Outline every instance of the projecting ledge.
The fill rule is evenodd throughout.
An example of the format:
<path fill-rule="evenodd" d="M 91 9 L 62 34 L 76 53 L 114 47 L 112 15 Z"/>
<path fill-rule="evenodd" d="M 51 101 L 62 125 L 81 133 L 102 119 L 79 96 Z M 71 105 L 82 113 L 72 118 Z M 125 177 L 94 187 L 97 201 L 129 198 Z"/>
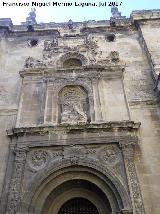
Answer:
<path fill-rule="evenodd" d="M 134 21 L 143 20 L 149 20 L 156 19 L 160 19 L 160 9 L 155 9 L 151 10 L 138 10 L 132 11 L 131 15 L 131 19 L 134 23 Z"/>
<path fill-rule="evenodd" d="M 65 68 L 58 68 L 58 69 L 51 67 L 53 68 L 28 68 L 23 70 L 19 72 L 21 77 L 24 78 L 24 77 L 35 76 L 44 77 L 49 75 L 65 73 L 69 73 L 74 72 L 77 74 L 81 74 L 82 72 L 86 74 L 89 73 L 90 78 L 92 76 L 90 75 L 96 73 L 94 74 L 100 73 L 101 75 L 108 76 L 113 76 L 117 75 L 121 76 L 125 69 L 125 65 L 123 64 L 124 65 L 120 64 L 122 65 L 112 65 L 104 66 L 96 65 L 79 67 Z"/>
<path fill-rule="evenodd" d="M 109 121 L 111 122 L 99 123 L 90 123 L 70 124 L 66 124 L 52 125 L 54 126 L 44 124 L 42 125 L 31 127 L 22 127 L 14 128 L 11 130 L 7 130 L 7 135 L 10 136 L 20 136 L 26 134 L 33 135 L 31 134 L 38 135 L 36 134 L 44 135 L 51 132 L 53 133 L 62 132 L 62 131 L 66 133 L 79 132 L 97 132 L 101 131 L 110 132 L 118 132 L 123 131 L 127 132 L 132 133 L 136 132 L 139 128 L 141 124 L 140 122 L 128 121 L 120 121 L 122 122 L 116 121 L 113 122 Z"/>

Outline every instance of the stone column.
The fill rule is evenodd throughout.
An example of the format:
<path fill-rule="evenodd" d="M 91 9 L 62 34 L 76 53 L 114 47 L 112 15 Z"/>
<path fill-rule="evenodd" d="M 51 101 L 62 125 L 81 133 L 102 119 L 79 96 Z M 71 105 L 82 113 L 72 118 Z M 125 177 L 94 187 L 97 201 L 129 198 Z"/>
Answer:
<path fill-rule="evenodd" d="M 20 206 L 21 198 L 21 191 L 23 176 L 25 163 L 26 159 L 27 147 L 18 147 L 14 149 L 15 157 L 13 171 L 12 176 L 10 184 L 8 200 L 7 211 L 6 213 L 9 214 L 16 214 L 18 211 L 18 207 Z"/>
<path fill-rule="evenodd" d="M 46 96 L 46 81 L 45 79 L 41 82 L 39 82 L 38 87 L 38 96 L 37 94 L 38 98 L 37 96 L 38 102 L 38 107 L 37 105 L 38 113 L 38 124 L 44 124 L 44 114 L 45 110 Z"/>
<path fill-rule="evenodd" d="M 94 103 L 95 115 L 95 119 L 96 123 L 98 121 L 102 121 L 102 114 L 100 101 L 99 92 L 98 84 L 98 80 L 99 79 L 96 78 L 92 79 L 93 92 L 94 98 Z"/>
<path fill-rule="evenodd" d="M 134 162 L 134 144 L 130 143 L 123 143 L 121 144 L 124 158 L 125 167 L 127 176 L 128 184 L 129 186 L 132 203 L 133 209 L 133 213 L 136 214 L 145 214 L 144 205 L 143 207 L 143 202 L 139 185 L 139 183 L 138 179 Z"/>

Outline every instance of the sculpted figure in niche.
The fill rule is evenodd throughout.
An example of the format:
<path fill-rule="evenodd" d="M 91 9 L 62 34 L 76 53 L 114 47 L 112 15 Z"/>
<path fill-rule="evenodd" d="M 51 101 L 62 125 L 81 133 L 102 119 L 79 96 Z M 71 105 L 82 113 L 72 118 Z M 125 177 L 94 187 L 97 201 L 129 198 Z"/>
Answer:
<path fill-rule="evenodd" d="M 81 87 L 77 86 L 68 86 L 64 88 L 61 93 L 61 123 L 70 123 L 75 124 L 79 122 L 87 122 L 87 95 L 86 93 Z"/>

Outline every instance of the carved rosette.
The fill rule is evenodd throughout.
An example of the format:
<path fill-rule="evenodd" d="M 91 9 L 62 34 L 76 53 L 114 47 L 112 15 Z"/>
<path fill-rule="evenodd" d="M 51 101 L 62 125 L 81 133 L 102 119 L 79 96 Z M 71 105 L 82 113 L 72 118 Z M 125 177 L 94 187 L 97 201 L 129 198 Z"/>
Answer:
<path fill-rule="evenodd" d="M 131 193 L 131 196 L 133 204 L 133 209 L 135 214 L 145 214 L 144 205 L 143 207 L 143 202 L 140 189 L 137 175 L 136 170 L 136 168 L 134 162 L 134 145 L 132 144 L 122 144 L 122 149 L 124 157 L 125 166 L 128 180 L 129 185 Z"/>
<path fill-rule="evenodd" d="M 35 150 L 37 151 L 32 151 L 29 156 L 29 159 L 28 164 L 31 170 L 33 171 L 37 171 L 43 168 L 49 163 L 50 157 L 49 153 L 47 151 L 41 150 Z"/>
<path fill-rule="evenodd" d="M 120 151 L 116 145 L 108 145 L 107 147 L 103 148 L 100 152 L 99 158 L 102 162 L 107 164 L 110 165 L 114 166 L 115 164 L 116 166 L 117 162 L 118 164 L 121 158 L 120 153 Z"/>
<path fill-rule="evenodd" d="M 20 207 L 21 197 L 21 188 L 23 176 L 25 163 L 26 159 L 27 148 L 17 148 L 14 150 L 15 156 L 16 154 L 14 165 L 12 178 L 11 180 L 9 193 L 8 200 L 7 214 L 13 214 L 17 213 L 18 209 L 19 205 Z"/>

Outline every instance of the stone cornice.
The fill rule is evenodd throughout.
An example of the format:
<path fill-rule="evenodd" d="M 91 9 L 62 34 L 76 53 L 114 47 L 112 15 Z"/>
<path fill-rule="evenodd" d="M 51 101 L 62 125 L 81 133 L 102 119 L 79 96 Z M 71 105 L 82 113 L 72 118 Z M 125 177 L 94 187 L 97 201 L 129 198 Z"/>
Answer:
<path fill-rule="evenodd" d="M 110 25 L 110 20 L 101 20 L 97 21 L 93 20 L 87 20 L 89 21 L 81 22 L 73 22 L 74 28 L 80 28 L 82 32 L 87 30 L 87 32 L 92 32 L 92 29 L 95 33 L 95 31 L 102 32 L 106 27 L 108 28 L 112 27 Z M 48 23 L 45 23 L 33 25 L 35 32 L 42 31 L 50 30 L 51 31 L 59 29 L 65 29 L 69 28 L 67 26 L 68 22 L 54 23 L 56 22 L 52 22 Z M 131 26 L 132 24 L 130 19 L 128 18 L 123 18 L 119 19 L 115 19 L 114 21 L 116 22 L 116 26 L 123 27 Z M 22 25 L 13 25 L 12 30 L 13 33 L 18 32 L 16 33 L 27 32 L 27 25 L 26 25 L 22 23 Z"/>
<path fill-rule="evenodd" d="M 81 132 L 97 132 L 101 131 L 110 132 L 125 131 L 133 133 L 134 132 L 138 130 L 141 124 L 140 122 L 129 121 L 125 121 L 119 122 L 120 121 L 115 121 L 113 122 L 99 123 L 83 124 L 85 123 L 71 125 L 69 124 L 51 125 L 53 126 L 45 124 L 44 124 L 40 126 L 28 127 L 24 127 L 14 128 L 11 130 L 7 130 L 7 135 L 10 136 L 22 136 L 27 134 L 28 135 L 44 135 L 50 133 L 55 133 L 62 132 L 66 133 Z"/>
<path fill-rule="evenodd" d="M 43 30 L 36 30 L 32 32 L 24 31 L 25 30 L 21 31 L 11 31 L 8 35 L 8 37 L 12 38 L 13 37 L 21 37 L 26 36 L 34 38 L 32 37 L 37 36 L 43 36 L 50 35 L 59 37 L 60 35 L 60 31 L 59 33 L 58 29 L 45 29 Z"/>
<path fill-rule="evenodd" d="M 14 25 L 12 24 L 12 20 L 10 18 L 6 19 L 7 18 L 1 18 L 0 21 L 0 28 L 4 27 L 8 29 L 9 33 L 6 37 L 16 37 L 16 38 L 25 36 L 32 37 L 44 36 L 54 34 L 54 36 L 60 37 L 61 36 L 65 36 L 68 32 L 68 35 L 77 35 L 78 32 L 79 36 L 81 36 L 87 33 L 102 33 L 106 34 L 106 31 L 112 31 L 116 30 L 117 31 L 121 30 L 126 31 L 134 29 L 134 26 L 129 18 L 125 18 L 110 20 L 99 20 L 101 21 L 90 20 L 83 22 L 74 22 L 74 29 L 72 33 L 69 31 L 67 26 L 68 22 L 57 23 L 53 22 L 47 23 L 37 24 L 33 25 L 34 29 L 34 31 L 32 32 L 28 32 L 27 25 L 22 23 L 22 25 Z M 113 20 L 115 24 L 114 28 L 111 24 L 111 20 L 113 23 Z"/>
<path fill-rule="evenodd" d="M 153 10 L 137 10 L 132 12 L 130 18 L 126 18 L 110 20 L 99 20 L 101 21 L 90 20 L 83 22 L 74 22 L 74 27 L 78 29 L 79 28 L 81 33 L 97 33 L 102 32 L 100 33 L 106 32 L 106 28 L 108 30 L 116 28 L 116 30 L 125 29 L 123 30 L 134 27 L 133 22 L 143 20 L 156 20 L 160 19 L 160 11 L 159 9 L 155 9 Z M 27 32 L 27 25 L 21 24 L 23 25 L 14 25 L 12 24 L 12 20 L 9 18 L 1 18 L 0 21 L 0 27 L 4 27 L 8 29 L 10 32 L 8 36 L 14 37 L 15 35 L 16 37 L 23 36 L 31 35 L 33 36 L 44 35 L 53 33 L 59 37 L 61 29 L 63 29 L 67 30 L 67 22 L 59 23 L 52 22 L 48 23 L 38 24 L 34 25 L 34 32 Z M 115 25 L 113 28 L 111 25 L 111 21 L 115 21 Z"/>
<path fill-rule="evenodd" d="M 44 77 L 50 75 L 52 76 L 54 73 L 54 76 L 58 76 L 59 74 L 62 78 L 61 74 L 71 73 L 80 74 L 88 73 L 91 78 L 90 74 L 99 73 L 103 76 L 113 77 L 119 75 L 117 76 L 122 76 L 122 74 L 125 68 L 125 66 L 124 64 L 120 64 L 114 65 L 114 64 L 112 65 L 105 66 L 97 65 L 85 66 L 77 68 L 78 67 L 68 68 L 60 68 L 56 69 L 52 68 L 31 68 L 25 69 L 19 72 L 22 78 L 32 76 L 40 76 Z"/>
<path fill-rule="evenodd" d="M 9 18 L 0 18 L 0 28 L 4 28 L 8 30 L 8 31 L 12 30 L 13 24 L 11 19 Z"/>
<path fill-rule="evenodd" d="M 151 20 L 160 19 L 160 9 L 154 9 L 152 10 L 137 10 L 132 12 L 131 15 L 131 19 L 134 23 L 134 21 L 147 20 Z"/>

